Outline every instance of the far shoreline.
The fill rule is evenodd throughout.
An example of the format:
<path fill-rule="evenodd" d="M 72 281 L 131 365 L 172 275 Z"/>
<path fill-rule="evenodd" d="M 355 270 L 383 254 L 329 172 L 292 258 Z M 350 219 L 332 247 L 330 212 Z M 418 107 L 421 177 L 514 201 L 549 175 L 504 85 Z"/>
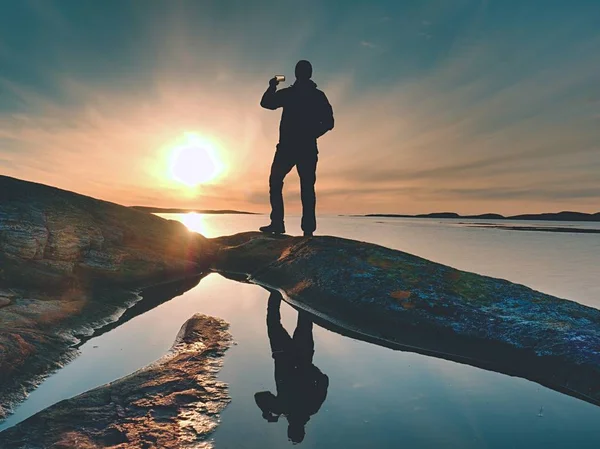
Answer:
<path fill-rule="evenodd" d="M 386 218 L 420 218 L 443 219 L 458 219 L 481 220 L 514 220 L 537 221 L 569 221 L 592 222 L 600 222 L 600 212 L 592 214 L 586 213 L 566 211 L 555 213 L 525 214 L 510 216 L 505 216 L 498 214 L 490 213 L 475 215 L 462 215 L 452 212 L 448 212 L 424 214 L 413 215 L 403 214 L 374 214 L 352 215 L 345 215 L 351 217 Z"/>
<path fill-rule="evenodd" d="M 174 213 L 172 214 L 181 213 L 191 213 L 223 215 L 227 214 L 248 215 L 260 215 L 259 213 L 253 212 L 233 210 L 210 210 L 196 209 L 174 208 L 165 208 L 145 206 L 131 206 L 129 208 L 148 213 Z"/>
<path fill-rule="evenodd" d="M 336 215 L 341 217 L 358 218 L 403 218 L 448 219 L 483 220 L 530 221 L 560 221 L 583 222 L 600 222 L 600 212 L 594 213 L 587 213 L 568 211 L 564 211 L 556 213 L 524 214 L 509 216 L 493 213 L 488 213 L 473 215 L 463 215 L 452 212 L 440 212 L 414 215 L 406 214 L 379 213 L 365 214 L 342 214 Z M 167 208 L 148 206 L 128 206 L 132 209 L 148 213 L 180 214 L 185 213 L 193 213 L 215 215 L 263 215 L 265 213 L 225 209 L 209 209 Z"/>

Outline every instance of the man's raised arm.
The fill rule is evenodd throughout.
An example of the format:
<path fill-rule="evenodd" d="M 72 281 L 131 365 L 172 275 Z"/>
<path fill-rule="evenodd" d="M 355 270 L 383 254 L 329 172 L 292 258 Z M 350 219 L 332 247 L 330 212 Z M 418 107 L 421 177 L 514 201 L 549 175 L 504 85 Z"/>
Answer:
<path fill-rule="evenodd" d="M 275 77 L 269 81 L 269 86 L 263 95 L 260 104 L 264 109 L 274 110 L 278 108 L 283 106 L 282 101 L 282 95 L 281 91 L 277 91 L 278 82 Z"/>

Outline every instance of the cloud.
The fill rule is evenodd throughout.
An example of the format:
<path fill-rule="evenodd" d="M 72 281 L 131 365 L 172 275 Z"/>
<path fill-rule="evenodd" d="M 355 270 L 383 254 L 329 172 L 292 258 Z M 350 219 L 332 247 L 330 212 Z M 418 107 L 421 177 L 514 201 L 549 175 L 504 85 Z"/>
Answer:
<path fill-rule="evenodd" d="M 360 45 L 363 47 L 371 49 L 376 49 L 380 48 L 379 46 L 371 42 L 364 40 L 360 42 Z"/>
<path fill-rule="evenodd" d="M 598 130 L 597 85 L 600 62 L 588 56 L 600 51 L 600 37 L 567 41 L 572 24 L 545 34 L 528 30 L 527 39 L 492 28 L 482 34 L 478 18 L 450 37 L 442 35 L 440 23 L 452 28 L 450 7 L 411 16 L 408 27 L 392 34 L 371 34 L 357 46 L 352 38 L 363 17 L 352 17 L 328 30 L 327 39 L 321 39 L 322 12 L 318 3 L 282 16 L 283 23 L 264 18 L 270 7 L 262 2 L 249 20 L 238 12 L 220 27 L 189 12 L 194 3 L 180 3 L 161 12 L 159 21 L 146 19 L 146 31 L 130 32 L 144 45 L 135 46 L 136 61 L 123 62 L 101 77 L 80 72 L 68 57 L 53 69 L 29 61 L 44 81 L 43 87 L 15 77 L 0 78 L 0 92 L 10 105 L 0 109 L 0 165 L 2 173 L 46 183 L 122 203 L 167 206 L 264 210 L 268 208 L 267 178 L 277 136 L 279 113 L 259 109 L 258 102 L 269 78 L 305 55 L 315 63 L 315 80 L 327 94 L 335 110 L 336 128 L 319 141 L 320 153 L 317 185 L 320 211 L 347 213 L 374 212 L 418 213 L 441 209 L 469 213 L 491 210 L 508 213 L 554 210 L 557 203 L 569 204 L 569 208 L 593 211 L 600 200 L 600 134 Z M 195 131 L 214 140 L 229 170 L 213 184 L 192 191 L 169 181 L 166 161 L 170 150 L 185 131 Z M 291 211 L 299 210 L 297 177 L 293 172 L 285 185 Z M 372 58 L 382 49 L 376 42 L 385 42 L 386 50 L 395 49 L 398 58 L 373 65 Z M 40 11 L 50 24 L 66 20 L 64 14 Z M 427 33 L 435 22 L 436 40 L 426 43 L 416 34 Z M 320 42 L 318 49 L 307 50 L 312 40 Z"/>

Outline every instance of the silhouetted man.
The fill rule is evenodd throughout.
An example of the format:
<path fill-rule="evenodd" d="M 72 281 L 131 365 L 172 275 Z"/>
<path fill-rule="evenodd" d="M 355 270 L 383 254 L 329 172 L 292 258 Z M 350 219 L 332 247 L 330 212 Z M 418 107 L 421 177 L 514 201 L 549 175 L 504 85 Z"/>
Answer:
<path fill-rule="evenodd" d="M 267 326 L 270 343 L 275 366 L 275 378 L 277 390 L 277 396 L 267 391 L 255 393 L 255 400 L 262 412 L 262 416 L 269 422 L 276 422 L 281 415 L 287 416 L 288 424 L 288 438 L 295 443 L 299 443 L 303 441 L 305 433 L 305 425 L 309 420 L 311 416 L 318 412 L 326 397 L 329 380 L 312 362 L 314 351 L 314 342 L 312 334 L 312 322 L 307 312 L 299 311 L 296 329 L 292 338 L 280 323 L 280 306 L 282 298 L 278 292 L 272 292 L 269 298 L 267 312 Z"/>
<path fill-rule="evenodd" d="M 309 61 L 301 60 L 296 64 L 295 71 L 296 80 L 293 86 L 277 91 L 278 80 L 274 78 L 269 81 L 269 86 L 262 98 L 260 103 L 263 108 L 273 110 L 282 107 L 283 111 L 281 119 L 279 141 L 271 168 L 269 180 L 271 211 L 271 224 L 260 228 L 261 232 L 281 234 L 285 233 L 284 218 L 284 208 L 282 192 L 284 179 L 295 165 L 300 176 L 302 208 L 302 229 L 305 236 L 312 236 L 316 228 L 315 206 L 316 200 L 314 187 L 316 180 L 316 169 L 318 157 L 317 139 L 334 127 L 333 111 L 326 96 L 311 79 L 313 70 Z"/>

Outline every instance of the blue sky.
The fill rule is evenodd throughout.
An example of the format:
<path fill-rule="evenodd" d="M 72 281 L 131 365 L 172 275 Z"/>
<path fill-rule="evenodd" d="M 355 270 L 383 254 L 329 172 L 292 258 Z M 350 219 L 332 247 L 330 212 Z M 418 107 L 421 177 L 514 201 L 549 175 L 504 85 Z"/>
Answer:
<path fill-rule="evenodd" d="M 291 77 L 296 60 L 306 58 L 313 62 L 315 82 L 328 94 L 336 115 L 336 129 L 321 139 L 318 190 L 320 211 L 336 213 L 387 212 L 410 213 L 437 211 L 520 213 L 573 209 L 592 212 L 600 210 L 600 1 L 504 0 L 370 1 L 252 1 L 0 0 L 0 173 L 42 182 L 127 204 L 148 204 L 267 210 L 267 175 L 276 141 L 279 114 L 259 109 L 258 102 L 269 78 L 279 72 Z M 214 140 L 228 169 L 219 179 L 192 192 L 167 181 L 164 169 L 165 156 L 184 132 L 196 132 Z M 292 207 L 297 207 L 297 179 L 286 182 L 286 194 Z"/>

